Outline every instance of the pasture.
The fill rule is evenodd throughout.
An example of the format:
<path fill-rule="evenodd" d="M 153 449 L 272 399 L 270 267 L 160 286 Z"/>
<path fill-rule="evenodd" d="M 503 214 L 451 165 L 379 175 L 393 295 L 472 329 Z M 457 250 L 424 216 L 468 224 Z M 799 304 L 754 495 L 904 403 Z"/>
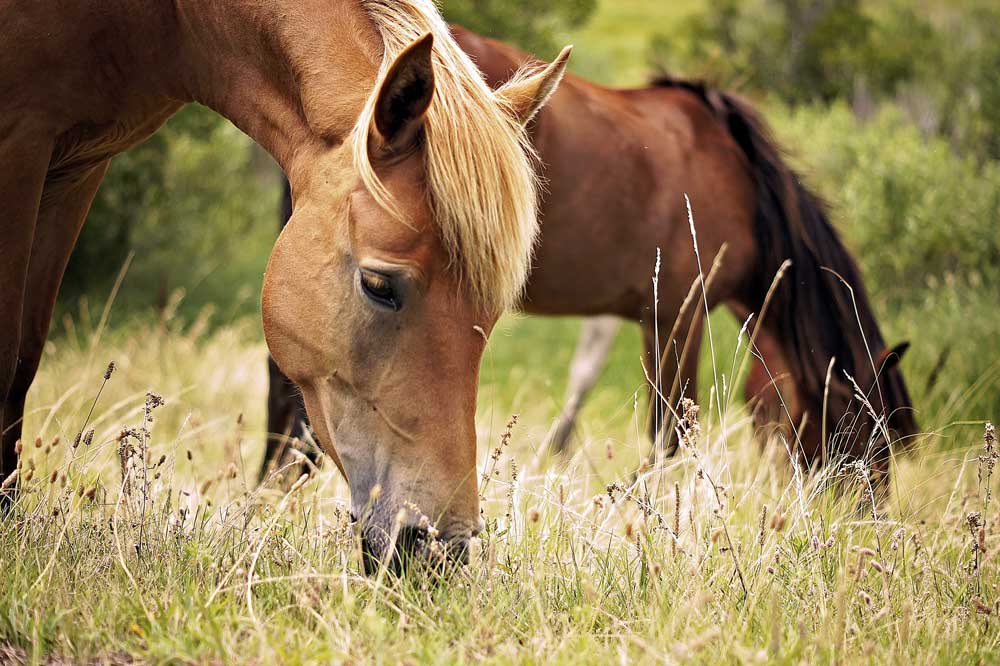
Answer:
<path fill-rule="evenodd" d="M 347 517 L 347 488 L 331 464 L 299 485 L 256 487 L 266 391 L 265 350 L 252 319 L 214 328 L 168 315 L 105 331 L 98 320 L 76 319 L 49 347 L 27 426 L 41 441 L 26 443 L 27 492 L 15 517 L 5 519 L 0 545 L 3 660 L 15 663 L 324 663 L 332 661 L 391 663 L 482 661 L 489 663 L 747 663 L 990 662 L 998 649 L 996 538 L 996 442 L 982 424 L 948 424 L 894 464 L 893 500 L 873 508 L 864 476 L 846 468 L 809 478 L 793 472 L 785 449 L 775 441 L 762 453 L 738 399 L 721 392 L 746 352 L 725 320 L 714 326 L 717 384 L 708 388 L 696 420 L 684 428 L 688 443 L 674 460 L 644 462 L 642 387 L 634 333 L 619 341 L 615 364 L 587 409 L 581 427 L 582 448 L 568 461 L 549 461 L 540 449 L 562 393 L 561 380 L 577 327 L 574 322 L 507 317 L 493 336 L 484 364 L 478 424 L 486 529 L 469 565 L 441 581 L 433 570 L 399 581 L 386 572 L 369 579 L 360 574 L 356 542 Z M 163 396 L 163 406 L 148 403 L 148 390 Z M 103 380 L 110 359 L 116 368 Z"/>
<path fill-rule="evenodd" d="M 474 542 L 468 564 L 415 569 L 401 579 L 385 568 L 364 576 L 346 483 L 329 459 L 306 478 L 292 471 L 257 485 L 266 427 L 267 355 L 259 315 L 259 283 L 275 235 L 278 189 L 273 168 L 234 127 L 205 125 L 200 110 L 170 121 L 153 157 L 162 161 L 162 182 L 133 215 L 132 258 L 78 254 L 30 394 L 17 479 L 22 492 L 12 512 L 0 512 L 0 664 L 319 664 L 323 663 L 438 664 L 995 663 L 1000 650 L 1000 447 L 993 424 L 1000 416 L 1000 311 L 997 304 L 1000 161 L 967 157 L 948 139 L 922 132 L 892 102 L 861 123 L 843 101 L 797 105 L 762 97 L 761 108 L 808 183 L 832 202 L 834 222 L 860 261 L 887 341 L 913 343 L 903 365 L 924 437 L 893 457 L 890 498 L 877 501 L 864 466 L 834 464 L 808 474 L 794 465 L 784 440 L 759 441 L 743 399 L 743 380 L 752 357 L 742 325 L 721 310 L 710 317 L 700 361 L 700 393 L 677 428 L 682 444 L 675 458 L 651 457 L 644 423 L 648 410 L 637 326 L 622 327 L 601 380 L 583 410 L 570 457 L 552 457 L 545 445 L 562 402 L 580 319 L 504 315 L 491 335 L 480 370 L 477 424 L 479 489 L 486 529 Z M 575 71 L 608 83 L 639 84 L 648 70 L 650 37 L 671 31 L 705 2 L 604 1 L 573 34 Z M 126 179 L 149 155 L 135 151 L 119 160 Z M 117 191 L 98 201 L 97 215 L 115 209 Z"/>

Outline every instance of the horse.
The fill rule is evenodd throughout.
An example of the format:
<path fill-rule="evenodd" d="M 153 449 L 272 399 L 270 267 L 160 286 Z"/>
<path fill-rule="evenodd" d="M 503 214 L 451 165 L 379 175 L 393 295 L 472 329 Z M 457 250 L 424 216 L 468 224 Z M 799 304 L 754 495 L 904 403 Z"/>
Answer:
<path fill-rule="evenodd" d="M 352 512 L 358 517 L 366 570 L 380 562 L 398 563 L 401 545 L 426 538 L 422 517 L 434 522 L 444 546 L 460 558 L 468 539 L 479 530 L 474 421 L 479 363 L 486 339 L 500 314 L 520 297 L 537 231 L 535 155 L 524 127 L 560 82 L 570 50 L 548 67 L 527 68 L 502 87 L 492 89 L 455 41 L 431 0 L 171 0 L 38 3 L 22 0 L 0 4 L 5 41 L 0 68 L 0 193 L 0 386 L 2 429 L 0 468 L 7 489 L 15 485 L 25 397 L 38 367 L 64 268 L 111 157 L 148 137 L 186 103 L 204 104 L 232 122 L 273 155 L 290 180 L 296 211 L 273 247 L 262 290 L 263 329 L 269 349 L 280 368 L 301 387 L 309 419 L 323 447 L 350 483 Z"/>
<path fill-rule="evenodd" d="M 521 308 L 530 314 L 594 316 L 585 326 L 571 371 L 567 404 L 552 434 L 557 449 L 565 449 L 580 402 L 597 378 L 621 320 L 638 321 L 644 337 L 643 365 L 650 384 L 652 455 L 670 446 L 683 398 L 696 399 L 699 349 L 705 312 L 723 304 L 748 325 L 753 355 L 745 391 L 761 433 L 778 427 L 803 465 L 821 464 L 838 454 L 867 459 L 873 468 L 886 468 L 890 440 L 911 439 L 919 430 L 899 364 L 903 349 L 886 347 L 858 267 L 831 224 L 824 204 L 787 164 L 763 119 L 742 98 L 698 83 L 664 76 L 639 89 L 610 89 L 568 74 L 548 105 L 534 119 L 529 130 L 540 159 L 540 176 L 547 185 L 541 203 L 541 236 Z M 532 58 L 515 48 L 453 25 L 453 34 L 493 86 L 499 86 Z M 280 375 L 272 373 L 270 427 L 272 433 L 265 462 L 275 459 L 290 436 L 308 436 L 295 409 L 294 391 Z M 653 270 L 659 248 L 662 256 L 654 305 Z M 685 195 L 694 211 L 692 229 Z"/>

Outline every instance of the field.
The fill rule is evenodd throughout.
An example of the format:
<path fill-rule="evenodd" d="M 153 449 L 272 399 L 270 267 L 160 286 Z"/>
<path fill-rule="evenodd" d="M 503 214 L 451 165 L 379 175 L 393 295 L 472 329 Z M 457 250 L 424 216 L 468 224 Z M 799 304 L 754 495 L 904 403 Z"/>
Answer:
<path fill-rule="evenodd" d="M 477 424 L 485 531 L 465 567 L 445 572 L 417 571 L 401 581 L 385 571 L 362 576 L 356 538 L 348 518 L 348 487 L 331 463 L 306 479 L 256 483 L 264 441 L 267 377 L 256 295 L 274 230 L 275 173 L 255 163 L 246 138 L 229 126 L 213 127 L 202 141 L 177 131 L 164 150 L 163 197 L 134 242 L 138 252 L 120 290 L 111 287 L 117 267 L 81 265 L 86 298 L 63 297 L 26 415 L 18 505 L 0 517 L 0 664 L 185 664 L 456 663 L 521 664 L 693 663 L 864 664 L 998 663 L 1000 651 L 1000 449 L 990 420 L 1000 419 L 1000 356 L 995 221 L 1000 209 L 1000 166 L 955 155 L 944 139 L 926 138 L 891 108 L 861 126 L 842 102 L 793 109 L 772 100 L 757 100 L 811 185 L 833 201 L 838 226 L 863 266 L 887 340 L 914 343 L 903 364 L 925 437 L 893 460 L 890 500 L 875 502 L 863 469 L 834 465 L 810 475 L 793 466 L 783 441 L 757 442 L 741 397 L 747 340 L 729 314 L 715 313 L 703 351 L 699 400 L 681 428 L 685 444 L 676 457 L 650 460 L 644 428 L 646 393 L 635 326 L 623 327 L 602 380 L 583 411 L 571 457 L 552 458 L 545 445 L 561 403 L 580 320 L 507 315 L 492 334 L 482 365 Z M 649 38 L 670 32 L 704 1 L 604 0 L 589 24 L 564 37 L 575 43 L 574 70 L 607 83 L 640 84 L 647 75 Z M 247 170 L 260 197 L 243 197 Z"/>
<path fill-rule="evenodd" d="M 895 462 L 893 500 L 874 507 L 867 486 L 852 468 L 808 478 L 793 472 L 785 448 L 774 442 L 763 451 L 753 440 L 739 401 L 709 390 L 704 409 L 687 426 L 688 444 L 677 457 L 648 465 L 638 427 L 643 408 L 637 355 L 618 364 L 586 413 L 581 447 L 570 460 L 550 461 L 541 448 L 562 391 L 560 379 L 577 325 L 511 317 L 502 322 L 487 350 L 479 417 L 487 528 L 469 566 L 441 581 L 432 571 L 400 581 L 389 575 L 363 578 L 346 515 L 347 489 L 332 465 L 293 490 L 254 487 L 262 440 L 266 353 L 253 319 L 214 329 L 167 315 L 110 331 L 82 316 L 50 344 L 26 428 L 40 439 L 27 444 L 22 471 L 32 470 L 19 509 L 0 523 L 0 609 L 1 660 L 16 663 L 324 663 L 330 661 L 393 663 L 480 661 L 488 663 L 746 663 L 992 662 L 998 648 L 997 502 L 989 496 L 998 449 L 981 424 L 950 427 L 947 447 L 930 438 Z M 718 372 L 731 376 L 746 350 L 723 330 L 716 346 Z M 119 435 L 125 427 L 132 452 L 122 461 Z M 527 352 L 544 340 L 554 353 L 533 357 Z M 499 444 L 515 411 L 508 446 Z M 149 401 L 147 390 L 163 395 L 164 405 Z M 615 353 L 627 355 L 632 340 L 624 339 Z"/>

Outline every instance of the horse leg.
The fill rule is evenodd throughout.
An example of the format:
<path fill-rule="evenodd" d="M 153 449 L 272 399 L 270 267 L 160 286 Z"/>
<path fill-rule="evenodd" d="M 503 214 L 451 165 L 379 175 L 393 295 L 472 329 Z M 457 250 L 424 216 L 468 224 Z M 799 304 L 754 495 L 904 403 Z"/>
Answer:
<path fill-rule="evenodd" d="M 25 126 L 28 121 L 18 121 L 12 125 L 0 126 L 0 207 L 0 325 L 0 483 L 4 483 L 17 467 L 16 443 L 20 436 L 23 404 L 12 391 L 19 364 L 19 351 L 21 343 L 21 320 L 32 245 L 47 170 L 53 144 L 50 137 Z M 0 493 L 0 506 L 9 500 L 14 486 L 13 479 L 8 484 L 8 493 Z"/>
<path fill-rule="evenodd" d="M 799 403 L 794 382 L 787 362 L 775 336 L 765 329 L 760 329 L 755 340 L 751 366 L 745 385 L 745 398 L 748 406 L 751 410 L 755 436 L 763 446 L 773 435 L 782 435 L 790 445 L 795 441 Z"/>
<path fill-rule="evenodd" d="M 576 418 L 585 399 L 596 383 L 604 368 L 610 351 L 620 325 L 620 319 L 612 316 L 601 316 L 588 319 L 584 322 L 573 359 L 570 366 L 567 391 L 564 406 L 554 426 L 550 447 L 557 453 L 566 453 L 569 449 L 569 441 L 575 427 Z"/>
<path fill-rule="evenodd" d="M 296 440 L 302 444 L 308 440 L 308 423 L 303 402 L 300 393 L 291 381 L 281 371 L 269 355 L 268 360 L 269 379 L 266 450 L 259 476 L 259 482 L 265 481 L 270 474 L 290 463 L 290 450 Z M 314 445 L 305 449 L 304 453 L 315 464 L 319 464 L 320 452 Z M 308 471 L 308 463 L 304 462 L 298 465 L 291 465 L 290 470 L 298 472 L 293 479 Z"/>
<path fill-rule="evenodd" d="M 643 326 L 643 335 L 645 348 L 644 367 L 649 379 L 647 383 L 650 396 L 650 404 L 647 424 L 653 447 L 653 458 L 661 451 L 669 457 L 676 453 L 677 445 L 675 428 L 677 416 L 681 414 L 683 398 L 688 398 L 697 401 L 697 378 L 701 344 L 704 312 L 700 301 L 689 302 L 686 307 L 680 304 L 675 308 L 665 308 L 663 312 L 674 314 L 674 318 L 661 313 L 657 331 L 652 324 Z"/>
<path fill-rule="evenodd" d="M 265 453 L 259 474 L 259 481 L 263 482 L 272 472 L 288 463 L 289 448 L 294 441 L 307 442 L 308 423 L 301 395 L 290 379 L 288 379 L 269 355 L 268 360 L 269 383 L 267 409 L 267 431 Z M 279 221 L 279 229 L 283 229 L 292 215 L 292 201 L 290 185 L 286 177 L 284 181 L 283 193 Z M 314 465 L 319 463 L 321 454 L 317 447 L 311 446 L 304 452 Z M 308 470 L 308 464 L 304 462 L 299 465 L 293 465 L 293 471 L 299 471 L 295 478 Z"/>
<path fill-rule="evenodd" d="M 48 332 L 54 306 L 65 269 L 97 190 L 104 177 L 109 163 L 104 161 L 98 165 L 46 184 L 34 232 L 25 286 L 24 302 L 20 319 L 20 339 L 17 366 L 8 393 L 5 411 L 13 417 L 8 422 L 6 440 L 12 443 L 21 437 L 23 411 L 26 396 L 38 369 Z"/>

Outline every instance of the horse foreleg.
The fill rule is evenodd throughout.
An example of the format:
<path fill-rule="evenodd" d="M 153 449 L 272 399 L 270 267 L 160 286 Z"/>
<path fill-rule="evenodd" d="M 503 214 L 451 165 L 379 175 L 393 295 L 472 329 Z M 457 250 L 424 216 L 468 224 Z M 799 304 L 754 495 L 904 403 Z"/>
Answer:
<path fill-rule="evenodd" d="M 697 400 L 697 379 L 702 333 L 703 310 L 697 302 L 691 307 L 665 311 L 678 312 L 672 321 L 662 315 L 657 331 L 651 325 L 642 327 L 646 350 L 644 363 L 649 379 L 650 404 L 647 423 L 650 437 L 653 444 L 653 457 L 662 450 L 668 456 L 674 455 L 677 446 L 675 428 L 682 406 L 682 398 Z"/>
<path fill-rule="evenodd" d="M 20 120 L 8 125 L 0 124 L 0 485 L 5 483 L 7 492 L 0 492 L 0 505 L 11 495 L 15 479 L 8 480 L 17 467 L 16 441 L 20 438 L 20 425 L 23 414 L 23 402 L 11 393 L 19 365 L 19 352 L 21 341 L 21 321 L 30 256 L 44 183 L 52 148 L 52 140 L 42 132 L 26 127 L 27 121 Z"/>
<path fill-rule="evenodd" d="M 604 368 L 610 351 L 620 325 L 620 319 L 612 316 L 602 316 L 588 319 L 584 322 L 573 359 L 570 366 L 567 391 L 564 406 L 553 427 L 550 447 L 557 453 L 567 453 L 578 414 L 587 396 L 596 383 Z"/>
<path fill-rule="evenodd" d="M 259 481 L 263 482 L 274 470 L 283 467 L 287 462 L 290 447 L 295 440 L 302 442 L 307 441 L 308 423 L 302 398 L 297 388 L 281 371 L 269 355 L 268 360 L 269 385 L 267 409 L 267 435 L 264 456 L 259 475 Z M 283 187 L 283 194 L 279 216 L 279 229 L 283 229 L 292 215 L 292 200 L 290 184 L 286 177 Z M 315 464 L 319 462 L 321 454 L 317 447 L 313 446 L 306 449 L 306 455 Z M 297 474 L 289 475 L 294 479 L 307 470 L 308 465 L 303 463 L 299 465 L 293 465 Z"/>
<path fill-rule="evenodd" d="M 108 162 L 102 162 L 96 166 L 68 175 L 61 175 L 57 182 L 46 183 L 32 241 L 20 321 L 19 359 L 8 393 L 5 411 L 14 417 L 8 421 L 5 443 L 13 444 L 21 436 L 24 401 L 38 369 L 50 324 L 52 313 L 64 272 L 97 190 L 107 170 Z"/>
<path fill-rule="evenodd" d="M 756 438 L 763 444 L 776 434 L 780 434 L 792 444 L 797 426 L 796 419 L 799 409 L 795 386 L 790 370 L 776 338 L 766 329 L 762 329 L 754 342 L 753 356 L 745 387 L 745 399 L 751 411 Z"/>
<path fill-rule="evenodd" d="M 259 479 L 262 483 L 274 471 L 290 463 L 295 474 L 290 475 L 292 481 L 307 470 L 308 464 L 304 462 L 298 465 L 291 464 L 289 460 L 290 450 L 296 440 L 303 443 L 307 441 L 308 423 L 301 395 L 296 386 L 284 375 L 269 355 L 268 360 L 269 388 L 268 392 L 267 437 L 265 453 L 260 472 Z M 305 450 L 307 457 L 315 464 L 319 463 L 320 451 L 313 445 Z"/>

